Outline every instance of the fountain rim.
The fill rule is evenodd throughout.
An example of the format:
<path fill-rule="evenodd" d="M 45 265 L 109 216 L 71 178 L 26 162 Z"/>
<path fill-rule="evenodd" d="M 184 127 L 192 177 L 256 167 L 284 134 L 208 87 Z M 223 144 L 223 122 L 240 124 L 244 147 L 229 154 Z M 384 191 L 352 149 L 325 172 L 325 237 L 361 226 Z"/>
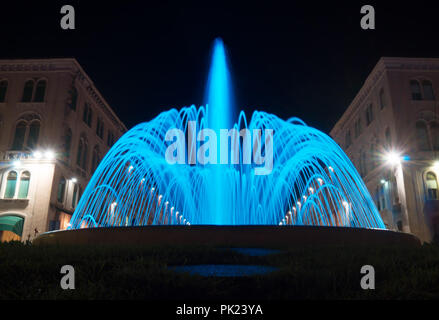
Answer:
<path fill-rule="evenodd" d="M 169 246 L 216 246 L 239 247 L 278 248 L 290 248 L 308 246 L 336 245 L 347 246 L 393 245 L 404 246 L 420 246 L 422 241 L 413 234 L 382 229 L 375 229 L 327 226 L 303 226 L 291 225 L 287 226 L 265 225 L 192 225 L 188 226 L 172 225 L 150 225 L 146 226 L 136 226 L 102 227 L 62 230 L 47 232 L 40 235 L 32 242 L 37 245 L 135 245 L 158 246 L 162 245 Z"/>

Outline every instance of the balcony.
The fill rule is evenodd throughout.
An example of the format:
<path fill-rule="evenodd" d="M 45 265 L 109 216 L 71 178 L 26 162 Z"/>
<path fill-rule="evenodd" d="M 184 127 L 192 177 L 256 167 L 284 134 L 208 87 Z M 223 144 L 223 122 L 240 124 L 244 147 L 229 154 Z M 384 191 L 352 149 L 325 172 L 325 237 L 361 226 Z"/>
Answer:
<path fill-rule="evenodd" d="M 31 152 L 27 151 L 7 151 L 5 152 L 1 152 L 0 155 L 0 159 L 6 161 L 22 160 L 26 160 L 33 159 L 32 154 Z"/>

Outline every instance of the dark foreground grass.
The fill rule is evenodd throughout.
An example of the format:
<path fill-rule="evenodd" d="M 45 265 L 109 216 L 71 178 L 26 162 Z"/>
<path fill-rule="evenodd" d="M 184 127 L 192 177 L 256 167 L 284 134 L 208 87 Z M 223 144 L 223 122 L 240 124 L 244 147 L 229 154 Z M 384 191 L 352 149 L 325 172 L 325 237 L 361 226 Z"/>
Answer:
<path fill-rule="evenodd" d="M 200 299 L 204 300 L 223 299 L 257 300 L 302 299 L 439 299 L 439 247 L 435 245 L 424 245 L 420 248 L 325 246 L 288 249 L 276 254 L 267 256 L 247 256 L 233 251 L 210 247 L 141 247 L 105 246 L 37 246 L 19 243 L 2 243 L 0 247 L 0 299 L 150 299 L 183 300 Z M 175 273 L 169 270 L 169 266 L 190 264 L 253 264 L 279 267 L 279 271 L 267 275 L 241 278 L 208 278 Z M 60 267 L 67 264 L 75 266 L 76 290 L 64 290 L 60 289 Z M 364 291 L 360 288 L 361 270 L 362 265 L 374 265 L 376 276 L 376 289 Z"/>

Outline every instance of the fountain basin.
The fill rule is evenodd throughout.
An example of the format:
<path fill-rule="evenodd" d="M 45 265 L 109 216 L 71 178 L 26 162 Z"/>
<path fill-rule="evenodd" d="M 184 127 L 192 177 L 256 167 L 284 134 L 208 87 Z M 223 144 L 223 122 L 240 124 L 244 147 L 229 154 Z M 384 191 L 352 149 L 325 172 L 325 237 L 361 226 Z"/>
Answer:
<path fill-rule="evenodd" d="M 175 246 L 210 246 L 260 248 L 278 248 L 299 247 L 307 245 L 315 246 L 330 245 L 360 245 L 364 246 L 377 245 L 420 246 L 421 242 L 418 238 L 411 234 L 378 229 L 373 229 L 342 227 L 298 226 L 245 225 L 238 226 L 194 225 L 188 226 L 170 225 L 152 225 L 148 226 L 126 227 L 92 228 L 48 232 L 40 235 L 34 240 L 34 244 L 41 245 L 103 245 L 107 244 L 116 245 L 151 245 L 156 246 L 160 245 Z"/>

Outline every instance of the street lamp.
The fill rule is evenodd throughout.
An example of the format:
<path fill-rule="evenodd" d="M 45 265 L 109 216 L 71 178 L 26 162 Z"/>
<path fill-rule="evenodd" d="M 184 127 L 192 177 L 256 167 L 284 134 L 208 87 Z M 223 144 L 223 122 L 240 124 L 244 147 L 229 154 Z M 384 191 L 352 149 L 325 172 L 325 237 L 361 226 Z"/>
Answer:
<path fill-rule="evenodd" d="M 45 150 L 44 157 L 49 160 L 53 160 L 55 157 L 55 153 L 51 150 L 47 150 L 46 152 Z"/>
<path fill-rule="evenodd" d="M 402 159 L 401 155 L 393 150 L 385 155 L 385 159 L 388 164 L 393 166 L 398 165 L 401 163 Z"/>

